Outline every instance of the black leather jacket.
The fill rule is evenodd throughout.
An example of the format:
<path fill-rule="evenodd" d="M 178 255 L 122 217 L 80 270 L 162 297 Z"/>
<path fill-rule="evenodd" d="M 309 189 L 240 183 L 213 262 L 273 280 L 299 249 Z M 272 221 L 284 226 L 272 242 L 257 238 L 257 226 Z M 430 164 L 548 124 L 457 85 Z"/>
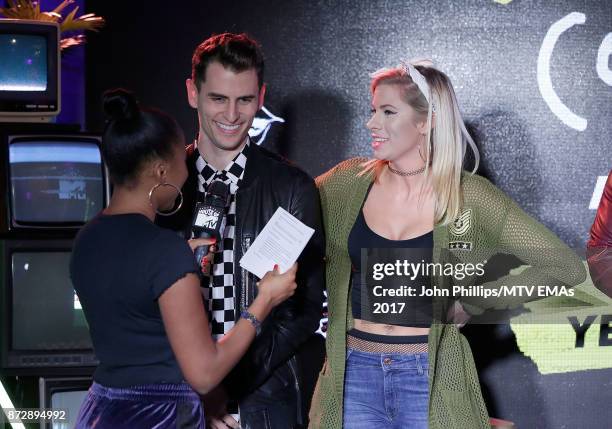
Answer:
<path fill-rule="evenodd" d="M 251 405 L 258 408 L 262 403 L 271 404 L 267 413 L 274 413 L 279 401 L 285 401 L 292 396 L 296 402 L 296 425 L 302 423 L 307 411 L 302 409 L 298 363 L 295 357 L 297 348 L 312 335 L 318 326 L 322 309 L 324 281 L 323 257 L 325 247 L 318 191 L 312 178 L 280 156 L 251 143 L 244 176 L 236 197 L 236 223 L 234 253 L 234 275 L 236 291 L 236 311 L 237 315 L 255 299 L 257 278 L 241 268 L 238 262 L 278 207 L 282 207 L 316 231 L 298 260 L 297 291 L 292 297 L 280 305 L 264 320 L 261 331 L 237 366 L 224 381 L 224 385 L 232 398 L 240 400 L 241 414 Z M 193 144 L 187 147 L 187 158 L 189 176 L 183 188 L 184 202 L 180 212 L 170 217 L 157 219 L 159 225 L 181 231 L 186 237 L 190 237 L 193 212 L 197 193 L 197 172 L 194 165 L 198 155 L 197 147 Z M 287 427 L 294 427 L 288 421 Z"/>

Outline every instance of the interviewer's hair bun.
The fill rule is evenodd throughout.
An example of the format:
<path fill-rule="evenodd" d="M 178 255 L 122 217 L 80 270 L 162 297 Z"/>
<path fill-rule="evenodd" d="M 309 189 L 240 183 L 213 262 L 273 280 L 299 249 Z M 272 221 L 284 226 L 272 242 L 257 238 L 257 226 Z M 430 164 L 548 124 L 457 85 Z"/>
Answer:
<path fill-rule="evenodd" d="M 108 90 L 103 95 L 103 108 L 105 113 L 109 119 L 115 121 L 132 119 L 138 116 L 139 112 L 138 103 L 133 93 L 121 88 L 116 88 L 118 89 Z"/>

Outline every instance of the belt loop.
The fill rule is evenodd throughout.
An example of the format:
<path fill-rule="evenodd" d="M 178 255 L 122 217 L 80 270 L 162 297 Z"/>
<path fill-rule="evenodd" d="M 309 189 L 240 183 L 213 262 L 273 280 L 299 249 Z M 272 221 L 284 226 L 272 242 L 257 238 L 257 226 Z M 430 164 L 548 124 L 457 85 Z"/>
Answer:
<path fill-rule="evenodd" d="M 424 374 L 423 366 L 421 362 L 421 354 L 417 353 L 414 354 L 415 358 L 418 375 L 420 375 L 420 376 Z"/>
<path fill-rule="evenodd" d="M 346 350 L 346 355 L 345 359 L 347 362 L 350 356 L 353 351 L 353 349 L 349 347 L 347 347 Z"/>

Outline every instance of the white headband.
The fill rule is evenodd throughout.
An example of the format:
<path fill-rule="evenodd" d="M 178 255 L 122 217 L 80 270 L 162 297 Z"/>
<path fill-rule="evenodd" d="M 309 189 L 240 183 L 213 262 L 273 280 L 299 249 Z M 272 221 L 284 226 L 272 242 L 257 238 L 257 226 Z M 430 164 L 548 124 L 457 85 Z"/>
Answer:
<path fill-rule="evenodd" d="M 435 112 L 435 106 L 431 99 L 431 93 L 430 88 L 425 78 L 414 66 L 415 65 L 429 66 L 429 67 L 433 66 L 432 60 L 412 60 L 407 62 L 402 61 L 401 67 L 411 78 L 425 97 L 434 112 Z"/>

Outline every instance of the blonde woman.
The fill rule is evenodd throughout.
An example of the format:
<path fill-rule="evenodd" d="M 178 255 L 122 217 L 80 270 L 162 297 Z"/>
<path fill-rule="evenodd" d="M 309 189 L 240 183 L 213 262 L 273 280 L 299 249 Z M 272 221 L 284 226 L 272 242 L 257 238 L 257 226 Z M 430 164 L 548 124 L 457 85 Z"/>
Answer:
<path fill-rule="evenodd" d="M 327 334 L 327 357 L 313 397 L 310 418 L 310 428 L 432 428 L 489 429 L 488 417 L 469 345 L 455 325 L 445 323 L 447 314 L 478 314 L 489 308 L 505 308 L 517 305 L 529 298 L 510 297 L 503 300 L 479 297 L 463 297 L 457 301 L 404 297 L 407 314 L 429 314 L 429 318 L 400 317 L 381 323 L 362 302 L 369 284 L 363 281 L 361 253 L 375 249 L 417 249 L 414 263 L 481 263 L 496 252 L 513 254 L 531 267 L 514 276 L 507 276 L 484 284 L 483 288 L 496 288 L 502 284 L 548 284 L 552 282 L 574 285 L 584 281 L 584 267 L 576 255 L 552 233 L 520 209 L 518 205 L 485 179 L 462 169 L 466 149 L 469 145 L 478 164 L 478 152 L 464 125 L 451 82 L 445 74 L 428 64 L 403 64 L 398 67 L 379 71 L 373 75 L 371 85 L 372 115 L 367 125 L 372 137 L 373 160 L 359 158 L 345 161 L 318 178 L 327 240 L 327 284 L 329 304 L 329 324 Z M 417 280 L 431 284 L 434 279 L 425 275 Z M 465 278 L 465 285 L 474 279 Z"/>

